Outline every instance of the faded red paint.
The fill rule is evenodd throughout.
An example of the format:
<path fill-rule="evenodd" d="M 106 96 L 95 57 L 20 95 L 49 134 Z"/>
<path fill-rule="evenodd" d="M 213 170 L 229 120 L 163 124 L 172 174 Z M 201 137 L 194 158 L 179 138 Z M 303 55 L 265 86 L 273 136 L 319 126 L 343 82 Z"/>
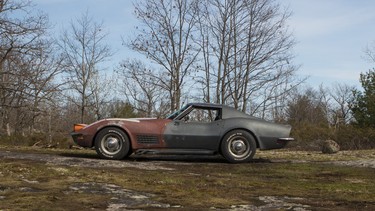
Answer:
<path fill-rule="evenodd" d="M 96 134 L 102 129 L 108 127 L 118 127 L 124 130 L 128 134 L 133 150 L 144 148 L 150 148 L 152 145 L 152 148 L 161 148 L 165 147 L 165 143 L 163 139 L 163 133 L 167 124 L 173 120 L 167 119 L 105 119 L 94 123 L 78 131 L 73 131 L 77 134 L 75 140 L 75 141 L 81 143 L 78 145 L 90 147 L 94 146 L 94 139 Z M 158 143 L 150 145 L 151 144 L 141 144 L 137 142 L 137 136 L 139 135 L 156 136 L 158 139 Z"/>

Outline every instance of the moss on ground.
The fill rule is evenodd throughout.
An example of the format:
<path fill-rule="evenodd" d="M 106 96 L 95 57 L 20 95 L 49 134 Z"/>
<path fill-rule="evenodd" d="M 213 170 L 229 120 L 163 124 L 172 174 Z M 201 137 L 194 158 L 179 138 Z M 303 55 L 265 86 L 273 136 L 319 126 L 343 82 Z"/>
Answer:
<path fill-rule="evenodd" d="M 171 162 L 161 161 L 163 166 L 173 169 L 168 171 L 164 170 L 147 170 L 132 168 L 77 167 L 53 165 L 38 161 L 11 159 L 0 159 L 0 210 L 14 209 L 43 210 L 76 210 L 91 209 L 104 210 L 118 196 L 115 191 L 111 194 L 104 194 L 102 190 L 94 191 L 83 191 L 72 188 L 72 184 L 98 183 L 115 185 L 125 189 L 149 194 L 153 201 L 171 205 L 177 205 L 188 209 L 229 208 L 234 205 L 263 205 L 263 201 L 259 200 L 260 196 L 286 197 L 299 203 L 307 205 L 314 209 L 359 209 L 375 210 L 375 185 L 373 178 L 375 174 L 375 169 L 341 166 L 316 162 L 299 163 L 277 162 L 258 162 L 234 165 L 221 162 L 208 162 L 210 163 L 178 161 Z M 67 151 L 39 149 L 38 153 L 59 154 L 63 153 L 75 156 L 79 155 L 90 158 L 95 157 L 92 151 Z M 273 159 L 276 155 L 263 153 L 258 154 L 265 160 Z M 145 204 L 141 206 L 137 204 L 131 208 L 150 209 L 149 205 Z M 278 159 L 290 159 L 292 153 L 286 153 L 285 157 L 278 157 Z M 145 160 L 141 161 L 127 160 L 123 162 L 155 162 Z M 33 149 L 16 149 L 19 151 L 29 152 Z M 325 161 L 320 158 L 316 161 Z"/>

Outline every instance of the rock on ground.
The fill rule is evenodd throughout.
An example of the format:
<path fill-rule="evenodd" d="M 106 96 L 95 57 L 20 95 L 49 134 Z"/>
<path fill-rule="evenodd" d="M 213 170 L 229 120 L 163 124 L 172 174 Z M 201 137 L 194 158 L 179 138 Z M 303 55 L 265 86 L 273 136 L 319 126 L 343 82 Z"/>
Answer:
<path fill-rule="evenodd" d="M 339 152 L 340 148 L 340 147 L 335 141 L 331 140 L 327 140 L 323 142 L 322 151 L 322 153 L 327 154 L 333 154 Z"/>

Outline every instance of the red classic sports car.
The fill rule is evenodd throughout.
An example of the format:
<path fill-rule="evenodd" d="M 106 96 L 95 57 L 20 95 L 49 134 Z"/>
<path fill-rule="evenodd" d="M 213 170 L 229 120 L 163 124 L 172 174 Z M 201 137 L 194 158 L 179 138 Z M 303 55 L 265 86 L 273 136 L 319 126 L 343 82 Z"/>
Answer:
<path fill-rule="evenodd" d="M 224 105 L 197 103 L 191 103 L 170 115 L 165 119 L 143 118 L 134 118 L 124 119 L 118 118 L 104 119 L 93 123 L 89 125 L 79 124 L 74 124 L 74 130 L 71 134 L 75 143 L 80 146 L 90 148 L 95 147 L 96 151 L 101 158 L 110 159 L 122 159 L 134 153 L 139 154 L 198 154 L 213 155 L 219 153 L 230 162 L 235 163 L 242 162 L 246 162 L 252 159 L 255 153 L 257 148 L 264 150 L 281 148 L 294 139 L 289 137 L 291 127 L 288 125 L 284 125 L 273 123 L 248 115 L 233 108 Z"/>

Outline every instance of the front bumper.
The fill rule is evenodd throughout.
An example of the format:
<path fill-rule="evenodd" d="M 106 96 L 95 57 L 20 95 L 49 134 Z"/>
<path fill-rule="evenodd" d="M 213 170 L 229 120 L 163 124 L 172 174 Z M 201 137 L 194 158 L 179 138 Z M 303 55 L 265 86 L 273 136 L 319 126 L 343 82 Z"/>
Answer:
<path fill-rule="evenodd" d="M 80 146 L 83 147 L 92 147 L 92 141 L 85 135 L 81 133 L 76 132 L 72 132 L 70 135 L 72 136 L 74 143 L 75 143 Z"/>

